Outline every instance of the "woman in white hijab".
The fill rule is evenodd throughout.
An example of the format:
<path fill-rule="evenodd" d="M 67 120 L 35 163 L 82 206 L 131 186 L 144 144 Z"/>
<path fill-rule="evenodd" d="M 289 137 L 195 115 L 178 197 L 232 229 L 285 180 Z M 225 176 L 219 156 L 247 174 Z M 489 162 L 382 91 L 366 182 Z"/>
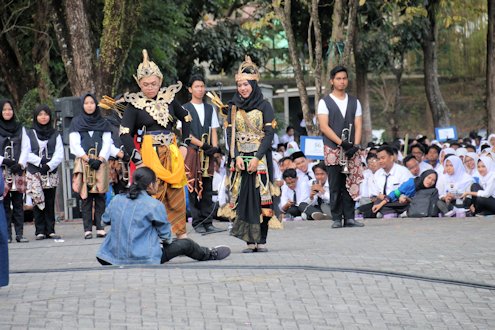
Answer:
<path fill-rule="evenodd" d="M 463 162 L 467 173 L 472 176 L 475 182 L 479 184 L 479 178 L 480 176 L 477 169 L 477 165 L 479 156 L 474 152 L 467 152 L 464 158 Z"/>
<path fill-rule="evenodd" d="M 470 191 L 464 193 L 462 197 L 472 196 L 472 202 L 471 210 L 475 213 L 486 215 L 495 214 L 495 162 L 489 157 L 485 156 L 481 156 L 477 162 L 477 166 L 480 177 L 480 184 L 473 184 Z"/>
<path fill-rule="evenodd" d="M 284 157 L 289 157 L 295 152 L 300 151 L 299 147 L 297 143 L 298 142 L 292 141 L 287 143 L 287 147 L 285 153 L 284 152 Z"/>
<path fill-rule="evenodd" d="M 454 206 L 461 208 L 464 208 L 463 204 L 457 201 L 465 191 L 469 191 L 471 186 L 474 182 L 474 179 L 468 174 L 467 174 L 464 166 L 461 160 L 458 156 L 452 155 L 446 158 L 443 163 L 445 172 L 440 178 L 437 184 L 437 188 L 439 192 L 439 200 L 437 205 L 441 212 L 446 216 L 452 216 L 454 213 Z"/>

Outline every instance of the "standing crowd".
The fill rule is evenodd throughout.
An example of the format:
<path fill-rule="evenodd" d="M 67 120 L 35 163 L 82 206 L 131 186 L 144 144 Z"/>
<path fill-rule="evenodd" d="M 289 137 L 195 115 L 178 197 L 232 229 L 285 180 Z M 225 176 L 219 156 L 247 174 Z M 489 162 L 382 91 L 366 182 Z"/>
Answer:
<path fill-rule="evenodd" d="M 247 55 L 235 76 L 237 92 L 227 106 L 214 99 L 218 112 L 204 100 L 206 90 L 204 77 L 193 75 L 187 85 L 192 100 L 181 106 L 174 97 L 183 84 L 162 87 L 163 74 L 143 49 L 143 59 L 134 76 L 141 91 L 99 101 L 90 92 L 81 96 L 81 113 L 72 120 L 69 137 L 70 153 L 75 157 L 72 189 L 82 197 L 83 239 L 92 239 L 94 226 L 98 237 L 105 238 L 96 258 L 102 265 L 146 263 L 163 263 L 179 255 L 185 255 L 199 261 L 225 259 L 230 253 L 230 247 L 220 246 L 210 248 L 202 247 L 186 236 L 187 198 L 194 231 L 203 234 L 219 232 L 212 222 L 215 217 L 228 217 L 233 223 L 229 234 L 246 242 L 243 253 L 268 252 L 267 239 L 270 226 L 289 220 L 332 220 L 332 228 L 365 226 L 359 218 L 487 215 L 495 213 L 495 136 L 491 134 L 485 142 L 477 136 L 459 141 L 437 142 L 418 136 L 414 141 L 396 141 L 362 148 L 362 108 L 358 99 L 347 93 L 348 75 L 346 67 L 338 66 L 331 71 L 330 80 L 332 91 L 320 100 L 316 113 L 324 144 L 323 159 L 315 162 L 307 158 L 296 142 L 293 127 L 289 126 L 281 138 L 277 136 L 274 109 L 264 97 L 258 84 L 260 77 L 257 67 Z M 0 220 L 7 225 L 0 225 L 0 253 L 4 254 L 13 238 L 20 243 L 29 242 L 23 231 L 23 199 L 28 194 L 34 203 L 35 240 L 60 238 L 55 229 L 55 193 L 58 182 L 57 168 L 64 158 L 62 139 L 54 128 L 51 108 L 42 104 L 33 111 L 32 128 L 25 128 L 17 120 L 12 102 L 4 100 L 0 102 L 0 163 L 2 167 L 0 185 L 4 209 L 0 210 Z M 105 207 L 105 196 L 110 186 L 116 196 Z M 8 269 L 8 257 L 2 256 L 2 269 Z M 225 148 L 220 147 L 220 136 L 224 136 Z M 102 109 L 112 109 L 110 114 L 104 114 Z M 104 225 L 112 225 L 107 233 Z"/>

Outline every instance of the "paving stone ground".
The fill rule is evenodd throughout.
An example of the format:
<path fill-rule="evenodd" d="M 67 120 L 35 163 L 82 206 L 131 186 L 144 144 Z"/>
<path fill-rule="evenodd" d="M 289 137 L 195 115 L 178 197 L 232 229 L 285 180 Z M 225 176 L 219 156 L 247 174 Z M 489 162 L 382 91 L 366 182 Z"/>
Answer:
<path fill-rule="evenodd" d="M 243 243 L 224 232 L 206 236 L 190 233 L 190 237 L 202 245 L 211 246 L 226 244 L 232 247 L 233 254 L 224 261 L 197 262 L 182 256 L 160 266 L 101 267 L 94 258 L 102 239 L 83 240 L 82 223 L 74 221 L 57 224 L 57 232 L 63 235 L 64 242 L 34 241 L 34 226 L 27 224 L 24 233 L 32 241 L 26 244 L 14 243 L 9 245 L 11 274 L 9 286 L 0 289 L 0 329 L 92 329 L 340 329 L 495 329 L 495 217 L 458 219 L 407 219 L 365 220 L 366 228 L 330 229 L 330 221 L 309 222 L 303 221 L 287 222 L 283 230 L 270 230 L 268 241 L 269 253 L 242 254 Z M 227 227 L 227 223 L 214 223 L 219 227 Z"/>

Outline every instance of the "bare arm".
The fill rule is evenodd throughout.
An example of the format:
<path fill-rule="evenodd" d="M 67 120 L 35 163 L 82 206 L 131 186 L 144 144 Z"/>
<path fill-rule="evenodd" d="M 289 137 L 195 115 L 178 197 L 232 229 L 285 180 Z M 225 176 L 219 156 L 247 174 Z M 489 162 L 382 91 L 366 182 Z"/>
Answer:
<path fill-rule="evenodd" d="M 357 116 L 359 117 L 355 117 L 354 124 L 355 129 L 354 130 L 354 135 L 355 133 L 353 144 L 361 144 L 362 134 L 362 116 Z"/>

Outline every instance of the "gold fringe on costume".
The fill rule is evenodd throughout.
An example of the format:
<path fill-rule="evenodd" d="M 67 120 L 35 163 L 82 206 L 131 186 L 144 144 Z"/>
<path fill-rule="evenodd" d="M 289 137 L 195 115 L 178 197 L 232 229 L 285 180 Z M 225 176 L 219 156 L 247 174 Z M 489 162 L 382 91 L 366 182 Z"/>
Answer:
<path fill-rule="evenodd" d="M 86 172 L 84 169 L 84 161 L 79 157 L 74 160 L 74 168 L 72 182 L 72 187 L 75 193 L 79 193 L 82 199 L 87 199 L 89 191 L 87 183 Z M 96 172 L 96 182 L 94 190 L 97 193 L 105 193 L 108 191 L 109 183 L 109 170 L 106 162 L 102 162 L 99 169 Z"/>
<path fill-rule="evenodd" d="M 283 229 L 283 225 L 278 218 L 275 215 L 271 217 L 268 223 L 270 229 Z"/>

